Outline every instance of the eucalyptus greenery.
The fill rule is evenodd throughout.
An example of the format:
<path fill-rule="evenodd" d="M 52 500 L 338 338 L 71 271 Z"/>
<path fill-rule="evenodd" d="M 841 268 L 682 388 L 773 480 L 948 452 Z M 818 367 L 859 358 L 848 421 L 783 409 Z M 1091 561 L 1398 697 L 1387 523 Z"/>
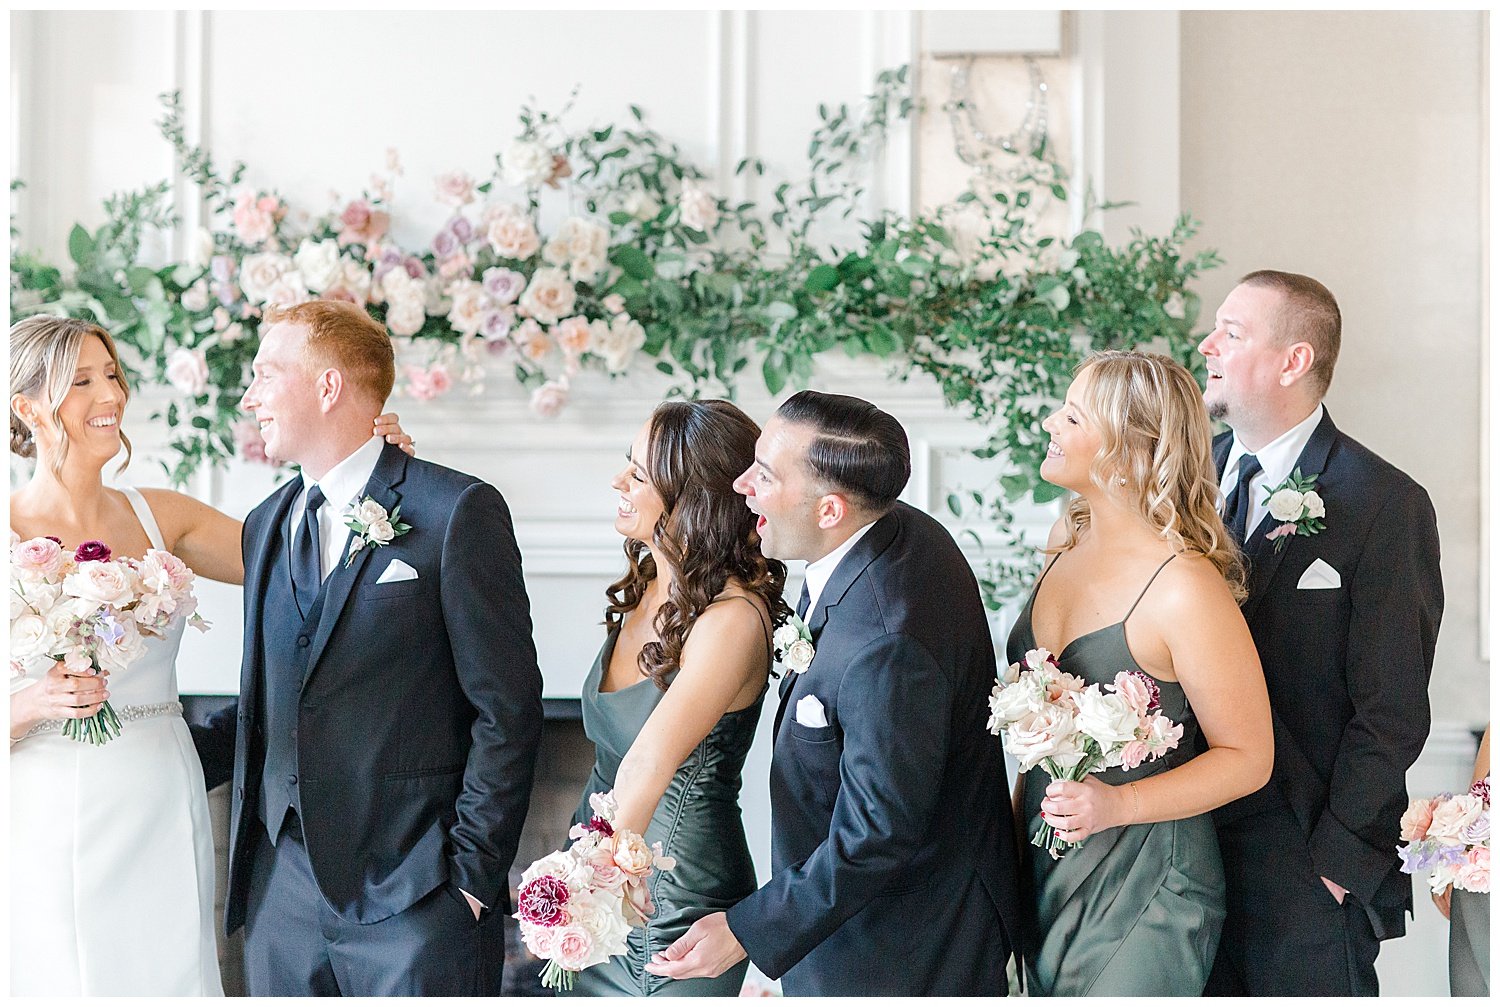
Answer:
<path fill-rule="evenodd" d="M 687 226 L 678 203 L 685 182 L 702 186 L 706 177 L 632 105 L 628 122 L 572 133 L 557 116 L 525 107 L 520 112 L 520 138 L 544 144 L 565 159 L 574 193 L 591 214 L 609 220 L 609 270 L 576 285 L 580 313 L 600 318 L 615 297 L 646 332 L 643 352 L 675 383 L 670 394 L 732 396 L 749 373 L 773 394 L 811 381 L 817 356 L 833 351 L 885 359 L 899 381 L 917 374 L 934 378 L 947 403 L 990 431 L 973 453 L 993 462 L 993 478 L 978 486 L 949 487 L 948 506 L 969 528 L 991 525 L 1004 545 L 987 551 L 986 602 L 993 609 L 1026 585 L 1035 566 L 1015 533 L 1013 507 L 1024 498 L 1044 503 L 1062 492 L 1037 476 L 1047 440 L 1039 421 L 1059 400 L 1077 364 L 1092 350 L 1149 344 L 1194 368 L 1195 277 L 1219 262 L 1214 252 L 1184 253 L 1196 227 L 1185 215 L 1166 236 L 1139 233 L 1117 246 L 1090 228 L 1065 239 L 1046 230 L 1045 216 L 1073 196 L 1065 171 L 1044 146 L 1023 155 L 1026 170 L 1001 190 L 982 180 L 952 203 L 918 215 L 857 218 L 868 161 L 882 150 L 890 127 L 916 112 L 907 67 L 879 73 L 873 92 L 858 106 L 818 107 L 821 124 L 809 139 L 806 177 L 772 183 L 765 163 L 748 158 L 735 168 L 770 189 L 767 204 L 716 199 L 717 217 L 705 230 Z M 142 241 L 148 231 L 175 226 L 167 182 L 105 201 L 106 222 L 93 233 L 75 226 L 69 240 L 69 271 L 17 252 L 11 260 L 12 317 L 43 311 L 94 318 L 134 352 L 137 380 L 164 383 L 168 354 L 179 347 L 203 349 L 211 377 L 206 393 L 175 399 L 165 412 L 177 457 L 167 472 L 178 485 L 204 464 L 221 464 L 236 452 L 232 428 L 256 347 L 254 310 L 241 314 L 235 340 L 221 339 L 212 306 L 184 307 L 183 294 L 206 275 L 206 264 L 142 265 Z M 246 173 L 242 163 L 221 175 L 208 153 L 185 140 L 178 98 L 166 94 L 160 127 L 177 154 L 179 169 L 214 215 L 227 214 Z M 830 247 L 820 226 L 839 219 L 858 222 L 859 237 L 846 248 Z M 411 342 L 462 342 L 441 315 L 432 315 Z M 214 252 L 240 258 L 250 250 L 222 226 L 214 231 Z M 547 380 L 540 369 L 515 361 L 516 379 L 533 389 Z M 486 194 L 503 186 L 500 157 L 493 176 L 477 187 Z M 651 213 L 624 209 L 625 193 L 639 194 Z M 327 217 L 310 227 L 312 238 L 334 234 Z M 540 188 L 524 192 L 529 213 L 537 212 Z M 473 266 L 514 265 L 484 254 Z M 430 271 L 436 259 L 426 251 L 418 256 Z M 1090 205 L 1085 220 L 1109 208 Z"/>

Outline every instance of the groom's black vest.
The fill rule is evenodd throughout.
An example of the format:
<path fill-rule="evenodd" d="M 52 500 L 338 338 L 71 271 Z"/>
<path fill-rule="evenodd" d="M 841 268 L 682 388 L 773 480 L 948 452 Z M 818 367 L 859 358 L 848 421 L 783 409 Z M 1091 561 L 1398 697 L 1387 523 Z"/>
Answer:
<path fill-rule="evenodd" d="M 310 647 L 327 594 L 321 589 L 309 614 L 304 620 L 297 605 L 292 582 L 290 557 L 291 527 L 284 525 L 277 536 L 262 609 L 264 631 L 260 634 L 264 670 L 262 703 L 265 753 L 260 790 L 260 814 L 274 845 L 288 809 L 296 810 L 301 818 L 298 784 L 298 754 L 297 731 L 302 683 L 307 676 Z"/>

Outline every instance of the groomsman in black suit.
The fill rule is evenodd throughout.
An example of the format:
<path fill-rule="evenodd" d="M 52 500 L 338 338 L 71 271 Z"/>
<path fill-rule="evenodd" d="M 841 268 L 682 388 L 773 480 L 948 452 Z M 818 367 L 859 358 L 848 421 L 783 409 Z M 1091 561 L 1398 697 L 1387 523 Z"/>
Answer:
<path fill-rule="evenodd" d="M 1242 605 L 1266 674 L 1275 732 L 1275 767 L 1267 787 L 1215 812 L 1228 887 L 1228 915 L 1207 992 L 1211 995 L 1373 995 L 1379 992 L 1374 965 L 1381 940 L 1401 936 L 1412 904 L 1411 878 L 1400 872 L 1395 850 L 1406 800 L 1405 775 L 1423 747 L 1431 723 L 1427 693 L 1443 602 L 1436 517 L 1428 495 L 1416 481 L 1337 429 L 1322 402 L 1339 352 L 1341 320 L 1336 300 L 1320 282 L 1297 274 L 1263 270 L 1245 276 L 1217 312 L 1215 328 L 1199 345 L 1209 372 L 1204 398 L 1211 414 L 1232 428 L 1213 443 L 1230 533 L 1242 542 L 1249 570 L 1249 596 Z M 1316 501 L 1271 496 L 1296 472 L 1315 483 Z M 1278 535 L 1287 524 L 1316 533 Z"/>
<path fill-rule="evenodd" d="M 910 474 L 908 440 L 898 421 L 861 399 L 808 391 L 790 398 L 764 428 L 753 465 L 734 485 L 757 515 L 762 549 L 770 557 L 809 561 L 798 613 L 804 616 L 816 651 L 808 668 L 782 677 L 771 773 L 773 872 L 770 882 L 727 912 L 707 916 L 647 966 L 652 973 L 678 978 L 717 975 L 746 956 L 790 995 L 1003 995 L 1019 917 L 1017 852 L 1002 749 L 984 729 L 997 660 L 974 574 L 950 535 L 931 517 L 896 500 Z"/>
<path fill-rule="evenodd" d="M 390 337 L 362 308 L 317 300 L 269 317 L 243 404 L 259 420 L 271 456 L 300 463 L 302 471 L 251 512 L 244 526 L 245 592 L 244 654 L 238 705 L 197 736 L 214 779 L 228 738 L 235 744 L 225 932 L 245 926 L 246 975 L 251 995 L 499 995 L 504 956 L 503 918 L 510 913 L 508 876 L 527 809 L 542 724 L 541 685 L 519 555 L 507 506 L 496 488 L 471 476 L 412 458 L 369 434 L 394 381 Z"/>

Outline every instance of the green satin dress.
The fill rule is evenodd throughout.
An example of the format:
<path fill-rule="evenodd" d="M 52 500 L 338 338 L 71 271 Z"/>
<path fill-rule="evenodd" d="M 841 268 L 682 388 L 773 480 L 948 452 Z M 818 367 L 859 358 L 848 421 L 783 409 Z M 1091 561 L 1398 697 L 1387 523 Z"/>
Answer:
<path fill-rule="evenodd" d="M 670 980 L 644 971 L 647 961 L 681 937 L 698 918 L 728 909 L 757 889 L 755 870 L 745 835 L 738 801 L 743 767 L 754 737 L 765 689 L 750 707 L 725 714 L 676 771 L 643 837 L 649 843 L 661 842 L 664 853 L 678 861 L 674 871 L 654 873 L 650 884 L 655 913 L 644 928 L 631 931 L 628 952 L 579 974 L 572 993 L 587 996 L 738 996 L 744 982 L 749 961 L 742 962 L 715 979 Z M 607 694 L 598 690 L 617 637 L 611 631 L 583 687 L 581 703 L 585 733 L 596 746 L 596 761 L 574 820 L 579 823 L 591 817 L 589 795 L 613 789 L 619 765 L 664 693 L 649 679 Z"/>
<path fill-rule="evenodd" d="M 1225 915 L 1225 880 L 1211 814 L 1181 820 L 1116 827 L 1094 834 L 1055 862 L 1045 850 L 1026 844 L 1022 850 L 1032 890 L 1023 929 L 1029 994 L 1045 996 L 1201 996 L 1212 967 Z M 1058 657 L 1061 669 L 1091 683 L 1110 683 L 1121 670 L 1142 670 L 1129 651 L 1124 627 L 1134 609 L 1132 605 L 1124 620 L 1073 640 Z M 1153 679 L 1160 689 L 1162 713 L 1185 728 L 1179 746 L 1164 757 L 1127 771 L 1117 767 L 1095 775 L 1105 784 L 1120 785 L 1163 772 L 1191 758 L 1198 727 L 1180 684 Z M 1040 806 L 1050 779 L 1039 767 L 1026 774 L 1024 796 L 1026 839 L 1041 827 Z M 1008 659 L 1015 663 L 1036 646 L 1031 621 L 1034 590 L 1008 640 Z"/>

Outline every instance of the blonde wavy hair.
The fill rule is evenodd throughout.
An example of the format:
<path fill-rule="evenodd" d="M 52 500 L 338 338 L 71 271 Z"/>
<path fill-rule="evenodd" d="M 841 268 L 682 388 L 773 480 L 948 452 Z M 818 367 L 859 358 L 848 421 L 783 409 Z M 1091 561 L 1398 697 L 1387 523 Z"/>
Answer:
<path fill-rule="evenodd" d="M 36 315 L 15 323 L 10 330 L 10 391 L 49 405 L 53 429 L 58 440 L 57 449 L 48 465 L 59 476 L 69 449 L 69 439 L 60 418 L 60 409 L 72 386 L 82 347 L 90 336 L 101 339 L 113 362 L 122 392 L 121 421 L 130 396 L 129 384 L 115 344 L 107 330 L 93 322 L 76 318 Z M 37 450 L 34 432 L 12 408 L 10 415 L 12 453 L 27 458 L 37 457 Z M 131 442 L 121 430 L 119 435 L 127 456 L 118 468 L 122 472 L 131 459 Z"/>
<path fill-rule="evenodd" d="M 1089 469 L 1093 485 L 1123 497 L 1175 552 L 1202 555 L 1219 570 L 1237 601 L 1246 597 L 1245 571 L 1238 545 L 1230 538 L 1218 509 L 1219 485 L 1212 458 L 1212 429 L 1200 389 L 1190 372 L 1169 357 L 1137 351 L 1111 350 L 1090 355 L 1079 367 L 1075 376 L 1089 375 L 1080 403 L 1098 430 L 1102 444 Z M 1090 503 L 1080 495 L 1066 508 L 1066 540 L 1046 552 L 1061 553 L 1074 547 L 1090 523 Z"/>

